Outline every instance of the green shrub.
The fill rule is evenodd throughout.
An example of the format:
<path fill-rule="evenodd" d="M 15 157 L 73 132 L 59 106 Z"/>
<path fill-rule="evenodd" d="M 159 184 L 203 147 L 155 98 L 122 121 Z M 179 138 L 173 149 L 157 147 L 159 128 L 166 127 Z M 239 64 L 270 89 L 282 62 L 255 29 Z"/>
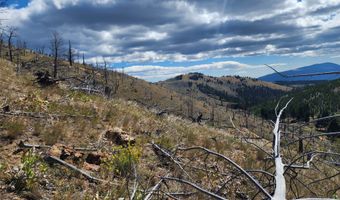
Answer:
<path fill-rule="evenodd" d="M 138 162 L 140 158 L 142 153 L 142 149 L 138 147 L 129 145 L 128 147 L 124 147 L 120 146 L 114 147 L 113 150 L 114 154 L 105 160 L 103 164 L 106 169 L 110 172 L 112 172 L 116 175 L 121 176 L 126 176 L 130 174 L 132 174 L 133 168 Z"/>

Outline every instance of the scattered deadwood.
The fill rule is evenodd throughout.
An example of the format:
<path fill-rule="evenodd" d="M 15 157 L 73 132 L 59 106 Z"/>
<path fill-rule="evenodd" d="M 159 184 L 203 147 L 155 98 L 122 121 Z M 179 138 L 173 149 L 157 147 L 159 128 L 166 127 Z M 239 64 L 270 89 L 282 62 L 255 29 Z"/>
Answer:
<path fill-rule="evenodd" d="M 100 90 L 86 87 L 72 87 L 69 89 L 76 91 L 80 91 L 92 94 L 101 94 L 102 96 L 103 92 L 104 91 Z"/>
<path fill-rule="evenodd" d="M 37 112 L 33 112 L 17 111 L 14 111 L 10 112 L 0 112 L 0 116 L 19 116 L 35 118 L 62 118 L 60 119 L 67 118 L 85 118 L 90 119 L 94 118 L 94 116 L 80 115 L 61 114 L 54 114 Z"/>
<path fill-rule="evenodd" d="M 86 178 L 91 182 L 98 183 L 102 182 L 106 182 L 107 181 L 91 176 L 89 173 L 77 168 L 77 167 L 62 160 L 54 156 L 48 156 L 44 159 L 48 162 L 53 163 L 53 162 L 58 163 L 67 167 L 70 169 L 71 169 L 82 175 Z"/>
<path fill-rule="evenodd" d="M 161 179 L 160 180 L 157 184 L 153 187 L 152 188 L 149 193 L 148 193 L 144 199 L 145 200 L 150 200 L 154 192 L 156 192 L 160 187 L 164 180 L 164 178 L 168 176 L 167 174 L 166 176 Z"/>
<path fill-rule="evenodd" d="M 216 199 L 223 200 L 227 200 L 227 199 L 216 194 L 206 190 L 202 188 L 194 183 L 190 182 L 189 181 L 177 178 L 169 177 L 163 177 L 162 179 L 170 181 L 174 181 L 188 185 L 194 188 L 202 193 L 203 193 Z"/>
<path fill-rule="evenodd" d="M 152 141 L 152 146 L 155 150 L 155 152 L 159 152 L 158 155 L 160 156 L 164 156 L 168 158 L 178 166 L 184 173 L 185 174 L 191 179 L 190 176 L 178 161 L 169 153 L 164 149 L 163 149 L 158 145 L 153 142 Z"/>
<path fill-rule="evenodd" d="M 224 160 L 233 166 L 237 169 L 251 181 L 267 198 L 271 198 L 271 196 L 265 188 L 250 174 L 240 166 L 232 160 L 222 154 L 220 154 L 204 147 L 198 146 L 194 146 L 196 147 L 182 148 L 180 147 L 176 149 L 180 151 L 185 151 L 200 150 L 212 155 L 220 158 Z"/>

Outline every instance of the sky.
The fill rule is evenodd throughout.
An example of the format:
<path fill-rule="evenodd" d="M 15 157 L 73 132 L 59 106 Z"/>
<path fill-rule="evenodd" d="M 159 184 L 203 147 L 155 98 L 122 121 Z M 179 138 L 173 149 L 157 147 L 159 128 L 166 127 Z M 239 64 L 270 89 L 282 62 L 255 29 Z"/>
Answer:
<path fill-rule="evenodd" d="M 340 63 L 340 0 L 180 0 L 29 0 L 9 0 L 6 11 L 0 13 L 0 18 L 4 19 L 1 25 L 17 27 L 17 39 L 25 40 L 30 48 L 35 49 L 44 47 L 48 50 L 52 31 L 58 31 L 63 38 L 66 47 L 67 41 L 71 40 L 73 48 L 77 51 L 85 54 L 87 63 L 103 62 L 103 58 L 110 63 L 113 69 L 120 70 L 124 68 L 124 72 L 136 77 L 152 82 L 167 79 L 183 73 L 198 72 L 213 76 L 234 75 L 257 77 L 273 72 L 263 64 L 271 64 L 281 71 L 318 63 L 329 62 Z"/>

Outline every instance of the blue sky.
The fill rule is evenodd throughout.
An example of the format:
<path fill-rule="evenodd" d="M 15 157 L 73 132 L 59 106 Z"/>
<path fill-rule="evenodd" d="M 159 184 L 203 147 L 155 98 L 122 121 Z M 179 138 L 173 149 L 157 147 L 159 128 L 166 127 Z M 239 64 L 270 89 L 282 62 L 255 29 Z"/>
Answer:
<path fill-rule="evenodd" d="M 58 31 L 62 36 L 64 41 L 71 40 L 75 51 L 85 54 L 87 63 L 103 63 L 103 58 L 119 71 L 123 66 L 126 73 L 150 81 L 155 81 L 167 79 L 182 73 L 187 73 L 196 71 L 215 76 L 235 75 L 258 77 L 272 72 L 263 64 L 271 64 L 281 71 L 318 63 L 327 62 L 340 63 L 340 57 L 338 53 L 340 49 L 340 1 L 328 0 L 299 1 L 295 0 L 253 0 L 254 4 L 249 4 L 247 0 L 212 0 L 208 1 L 196 0 L 185 1 L 171 0 L 167 1 L 147 0 L 118 0 L 114 1 L 100 0 L 33 0 L 29 1 L 21 0 L 9 0 L 10 6 L 5 15 L 9 19 L 4 23 L 18 28 L 19 39 L 27 41 L 28 45 L 34 49 L 44 47 L 47 52 L 51 31 Z"/>
<path fill-rule="evenodd" d="M 17 7 L 15 8 L 19 8 L 26 7 L 28 4 L 28 0 L 8 0 L 8 4 Z"/>

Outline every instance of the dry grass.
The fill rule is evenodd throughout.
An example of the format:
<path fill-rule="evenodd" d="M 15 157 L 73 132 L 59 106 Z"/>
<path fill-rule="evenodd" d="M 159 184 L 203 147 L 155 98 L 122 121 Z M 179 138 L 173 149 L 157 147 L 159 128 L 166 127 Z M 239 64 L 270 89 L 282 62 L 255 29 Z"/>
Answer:
<path fill-rule="evenodd" d="M 15 75 L 14 66 L 0 59 L 0 89 L 4 92 L 0 93 L 0 105 L 6 99 L 12 110 L 18 110 L 30 112 L 40 112 L 53 114 L 82 115 L 91 116 L 90 118 L 78 117 L 67 117 L 63 118 L 49 117 L 37 119 L 26 117 L 0 117 L 3 129 L 5 124 L 12 124 L 5 129 L 0 130 L 0 134 L 4 135 L 11 130 L 13 134 L 13 144 L 0 140 L 0 169 L 10 169 L 21 164 L 21 154 L 13 155 L 17 143 L 21 140 L 25 140 L 30 143 L 45 144 L 63 143 L 73 146 L 90 146 L 97 141 L 103 131 L 110 127 L 119 127 L 131 133 L 137 140 L 136 147 L 139 151 L 137 170 L 139 177 L 139 183 L 141 190 L 148 189 L 156 184 L 160 176 L 164 176 L 170 167 L 164 166 L 155 154 L 150 146 L 150 142 L 154 141 L 170 151 L 177 145 L 186 146 L 203 146 L 225 155 L 243 167 L 249 169 L 263 168 L 263 161 L 267 156 L 252 146 L 242 142 L 235 137 L 237 131 L 230 129 L 218 129 L 203 125 L 195 124 L 174 115 L 157 116 L 154 112 L 133 102 L 118 98 L 109 100 L 103 97 L 70 91 L 62 84 L 42 89 L 32 82 L 33 78 L 29 75 Z M 45 198 L 62 199 L 116 199 L 120 197 L 128 197 L 127 185 L 131 185 L 133 181 L 131 173 L 124 171 L 124 166 L 130 165 L 128 153 L 111 159 L 118 160 L 121 164 L 115 167 L 116 172 L 114 176 L 99 172 L 94 175 L 109 179 L 113 184 L 97 184 L 90 183 L 74 172 L 60 166 L 48 166 L 44 176 L 39 173 L 40 168 L 35 169 L 41 181 L 45 183 L 40 183 L 39 189 Z M 152 90 L 155 94 L 164 94 L 150 101 L 153 105 L 162 102 L 164 107 L 169 106 L 179 110 L 178 103 L 181 97 L 174 94 L 172 100 L 166 90 L 162 91 L 159 87 L 151 86 Z M 138 87 L 149 87 L 148 83 L 141 82 L 141 84 L 134 82 L 133 88 L 137 88 L 137 92 L 126 98 L 144 98 L 144 90 Z M 245 122 L 241 114 L 235 114 L 235 124 L 239 127 Z M 226 117 L 220 121 L 222 125 L 228 122 L 230 111 L 226 113 L 221 111 L 220 115 Z M 130 89 L 123 87 L 119 97 L 129 94 Z M 267 123 L 263 130 L 270 137 L 270 126 Z M 203 182 L 208 180 L 204 174 L 196 174 Z M 257 126 L 261 122 L 250 120 L 250 124 Z M 53 186 L 54 190 L 46 189 L 46 182 Z M 4 190 L 0 189 L 0 195 L 9 195 Z M 5 170 L 1 170 L 0 179 L 5 175 Z M 314 190 L 322 190 L 317 185 Z M 120 147 L 112 146 L 110 150 Z M 0 187 L 5 185 L 0 181 Z M 338 178 L 333 181 L 339 183 Z M 237 188 L 236 184 L 231 190 Z M 133 79 L 127 79 L 127 83 Z M 199 107 L 199 102 L 195 105 Z"/>

